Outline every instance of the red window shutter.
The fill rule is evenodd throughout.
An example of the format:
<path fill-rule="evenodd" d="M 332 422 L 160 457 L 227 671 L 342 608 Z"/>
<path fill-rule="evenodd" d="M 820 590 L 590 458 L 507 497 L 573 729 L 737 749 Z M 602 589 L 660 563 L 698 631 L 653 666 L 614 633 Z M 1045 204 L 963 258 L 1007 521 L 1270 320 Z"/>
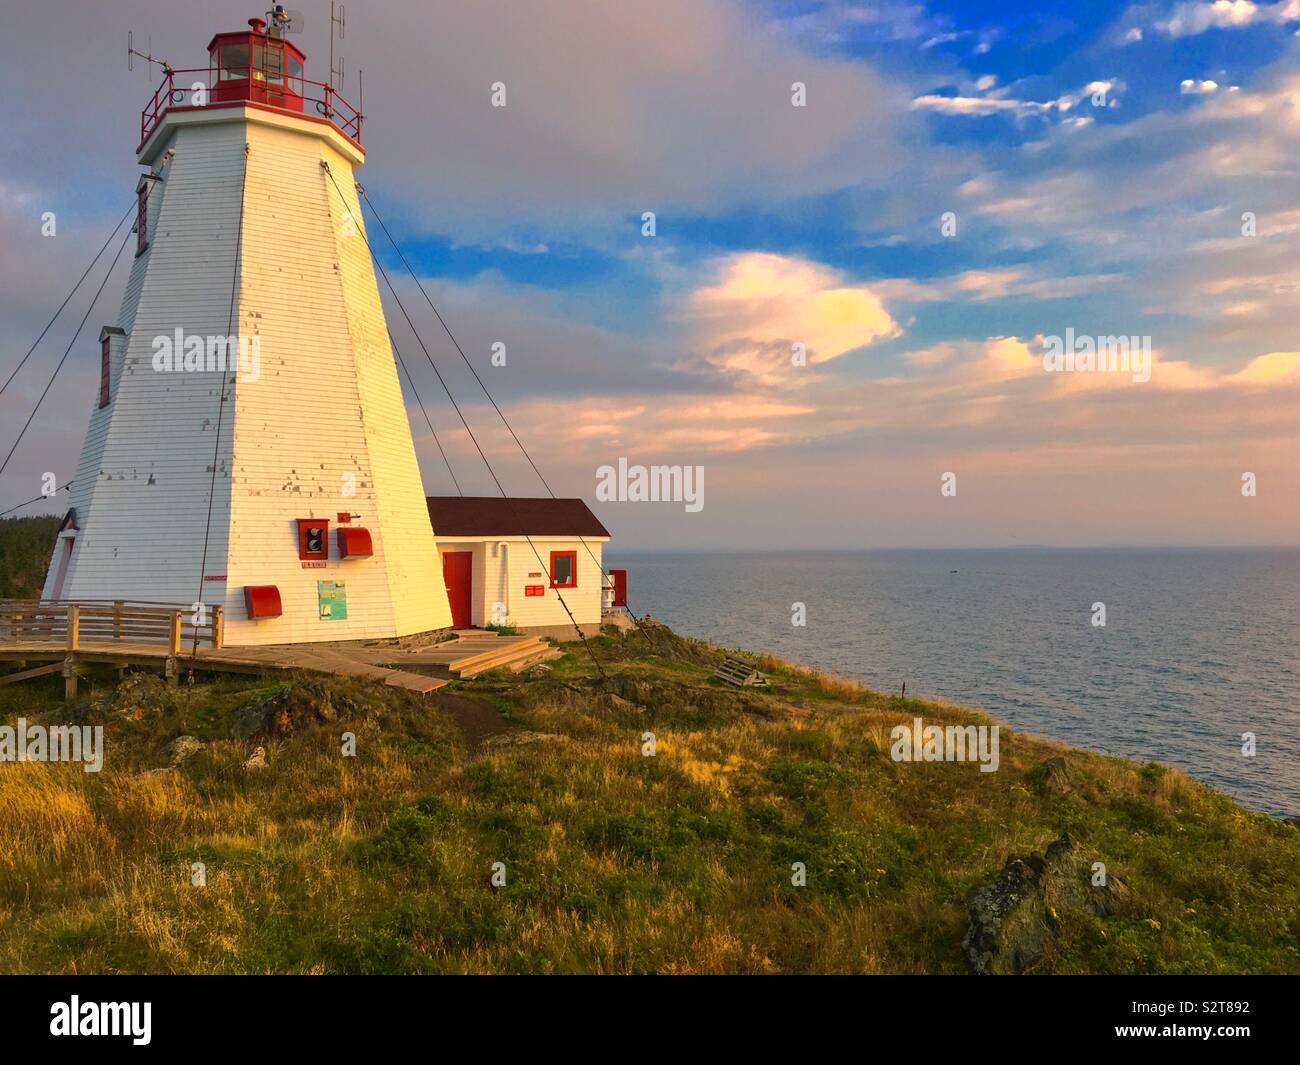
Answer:
<path fill-rule="evenodd" d="M 102 408 L 108 405 L 110 401 L 110 360 L 111 342 L 109 337 L 105 336 L 101 342 L 101 374 L 99 398 L 99 407 Z"/>

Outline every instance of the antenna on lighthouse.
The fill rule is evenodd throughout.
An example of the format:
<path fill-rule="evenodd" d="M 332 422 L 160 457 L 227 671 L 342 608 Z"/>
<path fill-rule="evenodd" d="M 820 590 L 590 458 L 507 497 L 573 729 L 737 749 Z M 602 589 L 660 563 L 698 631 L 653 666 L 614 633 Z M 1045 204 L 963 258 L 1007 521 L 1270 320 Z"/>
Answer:
<path fill-rule="evenodd" d="M 331 0 L 331 9 L 330 20 L 331 24 L 330 47 L 330 81 L 332 86 L 336 78 L 341 83 L 345 81 L 345 63 L 341 55 L 336 68 L 334 51 L 335 35 L 337 31 L 337 39 L 341 42 L 345 36 L 345 7 L 341 4 L 337 5 Z"/>
<path fill-rule="evenodd" d="M 166 74 L 173 74 L 173 68 L 165 61 L 151 56 L 151 37 L 146 51 L 142 52 L 134 48 L 133 31 L 128 31 L 128 42 L 127 55 L 129 72 L 134 69 L 134 57 L 138 56 L 149 63 L 151 72 L 154 64 L 160 65 Z"/>
<path fill-rule="evenodd" d="M 296 35 L 304 31 L 305 21 L 301 11 L 294 9 L 287 9 L 281 5 L 275 4 L 267 11 L 268 37 L 281 37 L 289 35 Z"/>

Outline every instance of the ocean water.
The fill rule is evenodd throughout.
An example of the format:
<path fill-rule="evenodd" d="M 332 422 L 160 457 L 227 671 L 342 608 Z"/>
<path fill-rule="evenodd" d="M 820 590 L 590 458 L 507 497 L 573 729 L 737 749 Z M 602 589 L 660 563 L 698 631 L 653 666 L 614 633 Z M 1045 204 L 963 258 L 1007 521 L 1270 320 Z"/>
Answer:
<path fill-rule="evenodd" d="M 891 550 L 822 553 L 610 554 L 608 565 L 628 568 L 630 604 L 682 632 L 732 647 L 764 651 L 897 693 L 906 680 L 908 695 L 932 695 L 983 708 L 1014 727 L 1099 751 L 1175 765 L 1255 808 L 1279 815 L 1300 815 L 1300 549 L 1017 549 Z M 806 603 L 807 627 L 791 625 L 794 602 Z M 1256 735 L 1256 757 L 1242 756 L 1242 735 Z M 1093 603 L 1105 603 L 1106 627 L 1092 625 Z"/>

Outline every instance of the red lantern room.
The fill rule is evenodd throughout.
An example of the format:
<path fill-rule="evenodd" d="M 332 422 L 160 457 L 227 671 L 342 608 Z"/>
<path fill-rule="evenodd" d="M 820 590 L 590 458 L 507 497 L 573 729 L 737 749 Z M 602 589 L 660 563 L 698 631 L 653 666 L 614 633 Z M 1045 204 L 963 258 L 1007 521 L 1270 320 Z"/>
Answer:
<path fill-rule="evenodd" d="M 209 44 L 212 102 L 220 103 L 247 100 L 295 111 L 303 111 L 305 55 L 274 29 L 268 34 L 264 19 L 250 18 L 248 31 L 217 34 Z"/>
<path fill-rule="evenodd" d="M 313 121 L 330 123 L 360 149 L 362 113 L 341 97 L 330 83 L 309 81 L 304 75 L 305 54 L 284 36 L 289 21 L 278 4 L 273 10 L 270 23 L 261 18 L 248 19 L 248 30 L 216 34 L 208 44 L 209 67 L 177 69 L 163 63 L 165 78 L 141 114 L 140 151 L 162 124 L 168 113 L 227 107 L 254 107 L 296 114 Z"/>

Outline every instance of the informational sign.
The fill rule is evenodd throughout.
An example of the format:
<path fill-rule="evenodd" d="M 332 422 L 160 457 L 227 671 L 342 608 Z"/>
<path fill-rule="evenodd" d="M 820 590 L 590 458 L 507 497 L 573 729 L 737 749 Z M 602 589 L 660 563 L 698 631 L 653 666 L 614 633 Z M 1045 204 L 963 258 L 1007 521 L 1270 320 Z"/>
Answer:
<path fill-rule="evenodd" d="M 545 590 L 544 585 L 525 585 L 525 597 L 539 597 L 544 596 Z"/>
<path fill-rule="evenodd" d="M 319 615 L 322 620 L 342 620 L 347 618 L 347 606 L 345 582 L 333 581 L 317 581 Z"/>

